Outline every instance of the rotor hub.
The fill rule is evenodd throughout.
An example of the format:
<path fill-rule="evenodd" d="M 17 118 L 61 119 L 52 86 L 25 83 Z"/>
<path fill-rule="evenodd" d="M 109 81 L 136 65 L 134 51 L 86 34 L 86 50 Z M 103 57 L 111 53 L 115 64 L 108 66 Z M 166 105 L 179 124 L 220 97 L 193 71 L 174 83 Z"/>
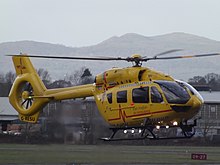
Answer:
<path fill-rule="evenodd" d="M 140 67 L 142 64 L 142 56 L 139 54 L 133 54 L 131 57 L 131 61 L 135 63 L 134 66 L 135 67 Z"/>
<path fill-rule="evenodd" d="M 133 54 L 131 57 L 134 59 L 142 59 L 142 56 L 139 54 Z"/>
<path fill-rule="evenodd" d="M 24 100 L 29 99 L 30 99 L 30 92 L 26 91 L 23 91 L 22 93 L 22 97 Z"/>

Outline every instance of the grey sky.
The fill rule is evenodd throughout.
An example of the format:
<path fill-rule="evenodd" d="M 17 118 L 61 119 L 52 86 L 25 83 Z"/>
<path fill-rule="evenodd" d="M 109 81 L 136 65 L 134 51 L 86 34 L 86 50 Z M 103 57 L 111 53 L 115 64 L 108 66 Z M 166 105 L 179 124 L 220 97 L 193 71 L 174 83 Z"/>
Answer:
<path fill-rule="evenodd" d="M 220 13 L 220 0 L 0 0 L 0 43 L 9 41 L 28 40 L 63 44 L 69 46 L 84 46 L 96 44 L 112 36 L 119 36 L 128 33 L 136 33 L 147 36 L 151 36 L 174 32 L 184 32 L 206 37 L 212 39 L 220 41 L 220 23 L 219 19 Z"/>

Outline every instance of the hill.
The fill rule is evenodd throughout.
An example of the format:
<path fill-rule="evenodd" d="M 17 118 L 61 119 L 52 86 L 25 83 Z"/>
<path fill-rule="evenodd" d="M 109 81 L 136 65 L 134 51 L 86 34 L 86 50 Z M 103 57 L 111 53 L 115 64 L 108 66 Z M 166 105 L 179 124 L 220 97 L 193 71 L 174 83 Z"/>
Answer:
<path fill-rule="evenodd" d="M 183 51 L 173 53 L 173 55 L 184 55 L 215 52 L 220 52 L 220 42 L 212 40 L 202 37 L 190 34 L 182 33 L 173 33 L 157 36 L 153 36 L 149 37 L 133 33 L 129 33 L 121 36 L 114 36 L 96 45 L 85 47 L 73 48 L 75 47 L 67 47 L 63 45 L 31 41 L 23 41 L 0 43 L 0 60 L 1 72 L 6 72 L 13 69 L 10 57 L 5 57 L 4 54 L 19 54 L 20 52 L 24 53 L 33 54 L 60 55 L 64 55 L 69 56 L 73 55 L 80 56 L 119 56 L 126 57 L 137 53 L 143 56 L 151 56 L 172 49 L 183 49 Z M 218 60 L 219 57 L 209 57 L 211 58 L 192 59 L 161 61 L 151 61 L 143 66 L 148 66 L 167 73 L 179 79 L 187 80 L 189 78 L 195 75 L 204 75 L 211 72 L 219 73 L 217 72 L 220 67 Z M 91 68 L 91 70 L 94 75 L 112 67 L 124 67 L 131 65 L 125 62 L 114 63 L 116 62 L 103 62 L 73 61 L 63 60 L 59 61 L 51 60 L 33 59 L 34 65 L 38 68 L 44 68 L 49 71 L 54 79 L 63 78 L 66 73 L 70 74 L 81 67 L 85 66 Z"/>

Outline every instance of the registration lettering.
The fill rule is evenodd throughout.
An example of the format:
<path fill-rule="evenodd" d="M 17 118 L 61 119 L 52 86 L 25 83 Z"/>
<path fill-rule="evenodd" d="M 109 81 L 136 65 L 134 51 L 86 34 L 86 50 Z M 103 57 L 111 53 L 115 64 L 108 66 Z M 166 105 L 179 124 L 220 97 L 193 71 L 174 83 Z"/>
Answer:
<path fill-rule="evenodd" d="M 35 122 L 36 121 L 36 117 L 30 116 L 20 116 L 20 119 L 23 121 L 31 122 Z"/>

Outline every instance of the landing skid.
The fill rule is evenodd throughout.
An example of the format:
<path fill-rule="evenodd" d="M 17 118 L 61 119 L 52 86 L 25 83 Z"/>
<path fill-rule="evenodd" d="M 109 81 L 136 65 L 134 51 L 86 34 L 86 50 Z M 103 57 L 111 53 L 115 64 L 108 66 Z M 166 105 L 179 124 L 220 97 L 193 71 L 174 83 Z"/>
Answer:
<path fill-rule="evenodd" d="M 194 120 L 194 124 L 189 125 L 181 123 L 179 126 L 173 126 L 168 128 L 168 129 L 173 128 L 180 128 L 182 131 L 182 136 L 166 137 L 159 136 L 154 133 L 153 131 L 156 127 L 152 125 L 141 126 L 131 127 L 115 127 L 109 129 L 113 132 L 112 133 L 111 136 L 106 138 L 101 138 L 101 140 L 106 141 L 116 141 L 133 140 L 141 140 L 148 139 L 153 140 L 178 139 L 188 139 L 194 136 L 195 132 L 194 126 L 196 126 L 196 120 Z M 120 131 L 124 131 L 126 130 L 141 130 L 141 132 L 137 134 L 139 135 L 137 136 L 130 137 L 124 138 L 115 138 L 116 134 Z"/>

